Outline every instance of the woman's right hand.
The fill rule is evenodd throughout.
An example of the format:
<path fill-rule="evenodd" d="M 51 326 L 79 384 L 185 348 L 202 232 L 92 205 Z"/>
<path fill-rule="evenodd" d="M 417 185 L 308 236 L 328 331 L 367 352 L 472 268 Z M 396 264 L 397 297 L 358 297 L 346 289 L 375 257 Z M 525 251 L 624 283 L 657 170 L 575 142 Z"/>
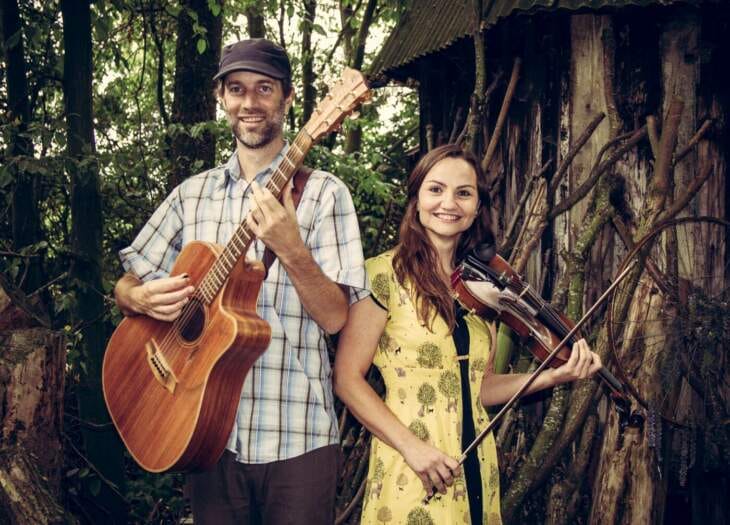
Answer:
<path fill-rule="evenodd" d="M 455 477 L 459 476 L 461 468 L 457 460 L 447 455 L 437 448 L 421 440 L 414 435 L 411 441 L 400 452 L 407 464 L 421 480 L 425 490 L 430 498 L 433 494 L 435 489 L 442 494 L 446 493 L 447 487 L 452 485 Z"/>

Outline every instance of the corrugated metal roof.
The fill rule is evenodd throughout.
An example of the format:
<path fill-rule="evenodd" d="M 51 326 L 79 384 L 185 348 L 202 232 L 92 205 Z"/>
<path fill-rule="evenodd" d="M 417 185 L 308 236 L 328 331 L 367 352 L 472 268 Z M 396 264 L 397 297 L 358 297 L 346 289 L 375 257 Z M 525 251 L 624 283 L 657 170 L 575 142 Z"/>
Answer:
<path fill-rule="evenodd" d="M 475 29 L 475 0 L 411 0 L 410 5 L 405 11 L 398 25 L 389 36 L 380 52 L 374 60 L 370 68 L 372 78 L 387 76 L 389 72 L 418 58 L 445 48 L 458 39 L 473 33 Z M 694 1 L 690 0 L 482 0 L 483 19 L 482 28 L 489 27 L 516 11 L 531 12 L 547 9 L 594 9 L 632 5 L 644 6 L 651 4 L 666 5 L 683 1 L 701 4 L 701 0 Z"/>

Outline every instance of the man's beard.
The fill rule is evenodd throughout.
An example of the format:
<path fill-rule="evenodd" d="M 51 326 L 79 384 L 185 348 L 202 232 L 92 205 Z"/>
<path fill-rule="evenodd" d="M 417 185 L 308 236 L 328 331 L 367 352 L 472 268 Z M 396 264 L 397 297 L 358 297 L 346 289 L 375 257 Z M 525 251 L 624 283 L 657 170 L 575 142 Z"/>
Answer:
<path fill-rule="evenodd" d="M 268 116 L 264 111 L 264 120 L 262 123 L 263 127 L 258 131 L 245 131 L 238 125 L 242 122 L 239 117 L 235 117 L 235 120 L 231 124 L 231 128 L 234 135 L 239 142 L 250 149 L 259 149 L 269 144 L 275 139 L 282 134 L 286 105 L 285 101 L 283 98 L 280 105 L 274 113 Z M 258 115 L 262 113 L 257 112 L 255 113 L 250 113 L 246 116 Z"/>

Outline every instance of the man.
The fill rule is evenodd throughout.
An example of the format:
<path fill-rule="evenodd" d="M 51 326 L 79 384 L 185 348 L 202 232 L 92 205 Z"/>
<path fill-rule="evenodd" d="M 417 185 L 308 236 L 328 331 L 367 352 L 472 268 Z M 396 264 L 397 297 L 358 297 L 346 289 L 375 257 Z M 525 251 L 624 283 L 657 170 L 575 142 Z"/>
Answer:
<path fill-rule="evenodd" d="M 290 62 L 284 50 L 266 39 L 250 39 L 225 47 L 216 77 L 218 96 L 236 140 L 236 150 L 226 164 L 187 179 L 166 198 L 130 246 L 119 253 L 127 273 L 116 283 L 115 298 L 124 315 L 144 314 L 162 320 L 174 320 L 194 290 L 187 276 L 167 276 L 182 246 L 195 239 L 225 244 L 247 215 L 257 238 L 247 257 L 261 259 L 266 246 L 277 256 L 264 281 L 256 309 L 272 328 L 271 345 L 249 371 L 243 387 L 236 421 L 223 457 L 213 470 L 187 475 L 195 524 L 270 523 L 332 524 L 340 461 L 339 440 L 324 333 L 337 333 L 346 321 L 349 304 L 367 295 L 360 237 L 353 202 L 345 185 L 331 174 L 316 170 L 310 175 L 295 211 L 290 183 L 283 193 L 283 205 L 264 187 L 288 147 L 283 137 L 283 122 L 293 100 Z"/>

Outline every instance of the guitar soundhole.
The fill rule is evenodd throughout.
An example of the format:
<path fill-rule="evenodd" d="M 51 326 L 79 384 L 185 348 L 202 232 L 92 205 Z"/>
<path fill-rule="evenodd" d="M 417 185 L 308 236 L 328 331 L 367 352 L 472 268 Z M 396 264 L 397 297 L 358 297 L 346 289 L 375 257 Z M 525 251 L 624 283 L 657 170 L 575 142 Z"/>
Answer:
<path fill-rule="evenodd" d="M 199 300 L 192 299 L 183 309 L 181 316 L 184 320 L 180 328 L 180 336 L 187 342 L 191 343 L 197 340 L 202 333 L 205 325 L 205 309 Z"/>

